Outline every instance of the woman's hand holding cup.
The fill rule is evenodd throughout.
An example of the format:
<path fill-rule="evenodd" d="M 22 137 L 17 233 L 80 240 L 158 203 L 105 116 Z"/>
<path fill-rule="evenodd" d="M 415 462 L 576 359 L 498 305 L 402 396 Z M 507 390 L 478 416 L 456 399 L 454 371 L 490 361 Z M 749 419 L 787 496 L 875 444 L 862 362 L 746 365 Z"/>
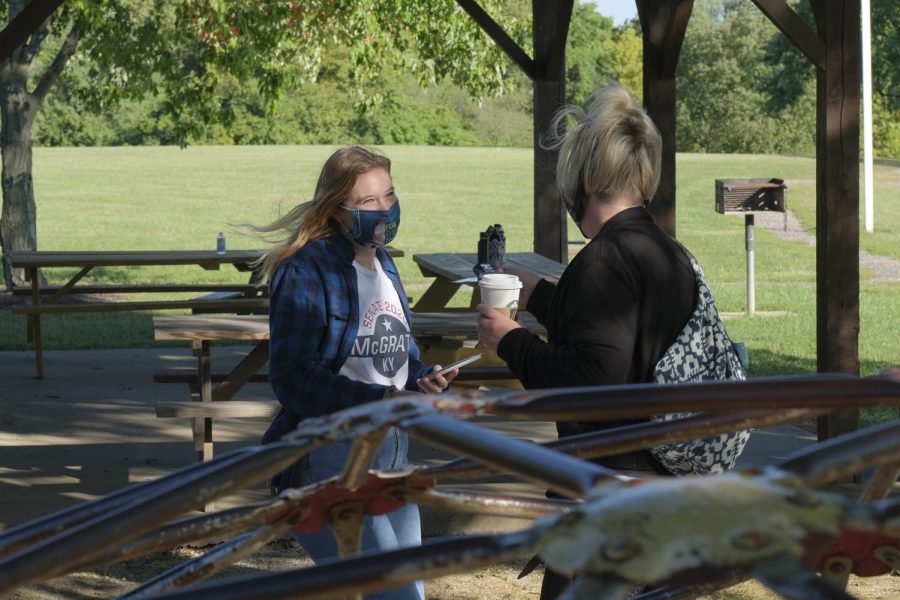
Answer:
<path fill-rule="evenodd" d="M 501 272 L 515 275 L 520 279 L 522 286 L 519 292 L 519 305 L 524 310 L 527 305 L 531 295 L 538 282 L 541 280 L 541 276 L 527 268 L 515 266 L 504 266 Z"/>
<path fill-rule="evenodd" d="M 496 309 L 486 304 L 479 304 L 476 308 L 479 314 L 478 320 L 477 331 L 478 338 L 481 345 L 495 351 L 500 341 L 509 331 L 521 327 L 521 325 Z"/>
<path fill-rule="evenodd" d="M 479 340 L 481 344 L 495 351 L 500 341 L 510 330 L 520 327 L 514 320 L 519 303 L 519 294 L 523 282 L 513 273 L 489 273 L 482 276 L 479 282 L 479 287 L 482 303 L 477 306 L 479 314 L 477 330 Z"/>

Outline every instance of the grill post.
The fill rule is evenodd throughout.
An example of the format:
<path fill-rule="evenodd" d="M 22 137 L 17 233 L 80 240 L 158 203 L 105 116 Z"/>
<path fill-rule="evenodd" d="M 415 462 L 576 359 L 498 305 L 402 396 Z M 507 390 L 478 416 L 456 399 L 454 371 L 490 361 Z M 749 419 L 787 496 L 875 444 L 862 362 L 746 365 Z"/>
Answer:
<path fill-rule="evenodd" d="M 786 214 L 785 191 L 787 187 L 782 179 L 767 178 L 763 179 L 715 179 L 715 210 L 721 214 L 745 214 L 745 237 L 747 284 L 747 314 L 752 317 L 756 313 L 755 290 L 755 212 L 783 212 L 786 230 Z"/>
<path fill-rule="evenodd" d="M 754 213 L 750 212 L 745 215 L 745 238 L 746 254 L 747 276 L 747 311 L 749 316 L 755 315 L 755 242 Z"/>

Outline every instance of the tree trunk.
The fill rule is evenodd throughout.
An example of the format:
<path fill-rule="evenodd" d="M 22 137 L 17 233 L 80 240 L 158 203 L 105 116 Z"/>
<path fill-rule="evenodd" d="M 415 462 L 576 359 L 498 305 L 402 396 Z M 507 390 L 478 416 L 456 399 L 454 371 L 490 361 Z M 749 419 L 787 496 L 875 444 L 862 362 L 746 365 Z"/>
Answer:
<path fill-rule="evenodd" d="M 3 202 L 0 220 L 0 244 L 3 254 L 4 281 L 7 289 L 24 283 L 24 273 L 22 269 L 13 269 L 9 263 L 10 253 L 20 251 L 32 251 L 37 249 L 36 228 L 36 206 L 34 197 L 32 173 L 32 126 L 37 109 L 35 99 L 26 90 L 26 75 L 22 73 L 8 78 L 0 89 L 0 116 L 2 123 L 0 130 L 0 151 L 2 155 L 2 186 Z"/>

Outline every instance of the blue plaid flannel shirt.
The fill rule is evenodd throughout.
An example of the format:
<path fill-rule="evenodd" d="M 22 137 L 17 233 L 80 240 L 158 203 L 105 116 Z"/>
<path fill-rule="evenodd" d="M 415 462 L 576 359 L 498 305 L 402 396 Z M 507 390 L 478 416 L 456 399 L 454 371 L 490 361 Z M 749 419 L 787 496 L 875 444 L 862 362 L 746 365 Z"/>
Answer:
<path fill-rule="evenodd" d="M 282 407 L 263 437 L 263 444 L 279 439 L 305 418 L 325 415 L 353 406 L 382 399 L 386 386 L 360 382 L 338 374 L 350 353 L 357 335 L 359 323 L 358 295 L 353 246 L 343 236 L 334 235 L 310 242 L 284 261 L 277 269 L 270 283 L 270 345 L 269 376 L 274 392 Z M 377 248 L 376 256 L 397 291 L 408 323 L 412 322 L 406 295 L 393 260 L 382 248 Z M 417 391 L 416 379 L 424 376 L 429 370 L 421 361 L 418 347 L 411 336 L 409 346 L 409 377 L 405 389 Z"/>

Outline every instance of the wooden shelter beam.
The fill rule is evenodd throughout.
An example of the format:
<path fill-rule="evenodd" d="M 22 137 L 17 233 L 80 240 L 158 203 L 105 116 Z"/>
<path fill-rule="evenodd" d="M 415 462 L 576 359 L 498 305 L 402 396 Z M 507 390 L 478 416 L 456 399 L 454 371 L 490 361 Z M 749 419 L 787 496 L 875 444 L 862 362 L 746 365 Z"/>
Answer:
<path fill-rule="evenodd" d="M 560 11 L 556 19 L 556 25 L 547 55 L 539 66 L 540 71 L 545 78 L 550 78 L 555 74 L 565 67 L 565 47 L 570 24 L 574 0 L 564 0 L 559 7 Z"/>
<path fill-rule="evenodd" d="M 648 207 L 656 222 L 670 235 L 676 236 L 676 176 L 675 153 L 676 125 L 675 119 L 676 107 L 676 88 L 675 71 L 693 6 L 693 0 L 637 0 L 636 4 L 642 29 L 643 45 L 643 98 L 647 112 L 658 128 L 662 137 L 662 160 L 659 186 Z"/>
<path fill-rule="evenodd" d="M 562 263 L 567 262 L 568 240 L 566 215 L 560 198 L 555 175 L 558 151 L 546 148 L 547 137 L 558 133 L 550 131 L 550 125 L 554 116 L 565 103 L 565 46 L 574 0 L 532 0 L 534 61 L 537 67 L 534 82 L 534 132 L 534 252 Z"/>
<path fill-rule="evenodd" d="M 818 69 L 825 69 L 826 53 L 825 43 L 789 5 L 783 0 L 752 0 L 760 10 Z"/>
<path fill-rule="evenodd" d="M 50 17 L 65 0 L 47 0 L 39 1 L 35 0 L 29 3 L 22 10 L 0 33 L 0 63 L 6 61 L 14 51 L 25 43 L 33 32 L 37 30 L 46 19 Z"/>
<path fill-rule="evenodd" d="M 825 44 L 825 66 L 817 70 L 817 172 L 816 183 L 817 209 L 816 213 L 817 317 L 817 369 L 821 372 L 835 371 L 859 374 L 858 338 L 859 326 L 859 123 L 861 0 L 813 0 L 812 4 L 819 33 Z M 819 439 L 826 439 L 858 428 L 858 411 L 840 410 L 818 420 Z"/>
<path fill-rule="evenodd" d="M 521 68 L 530 79 L 535 79 L 535 64 L 532 58 L 507 34 L 505 30 L 485 12 L 476 0 L 456 0 L 458 4 L 507 55 L 511 60 Z"/>
<path fill-rule="evenodd" d="M 693 1 L 689 2 L 678 2 L 672 8 L 665 36 L 662 42 L 662 60 L 660 64 L 660 76 L 667 79 L 674 78 L 687 27 L 692 11 Z"/>

